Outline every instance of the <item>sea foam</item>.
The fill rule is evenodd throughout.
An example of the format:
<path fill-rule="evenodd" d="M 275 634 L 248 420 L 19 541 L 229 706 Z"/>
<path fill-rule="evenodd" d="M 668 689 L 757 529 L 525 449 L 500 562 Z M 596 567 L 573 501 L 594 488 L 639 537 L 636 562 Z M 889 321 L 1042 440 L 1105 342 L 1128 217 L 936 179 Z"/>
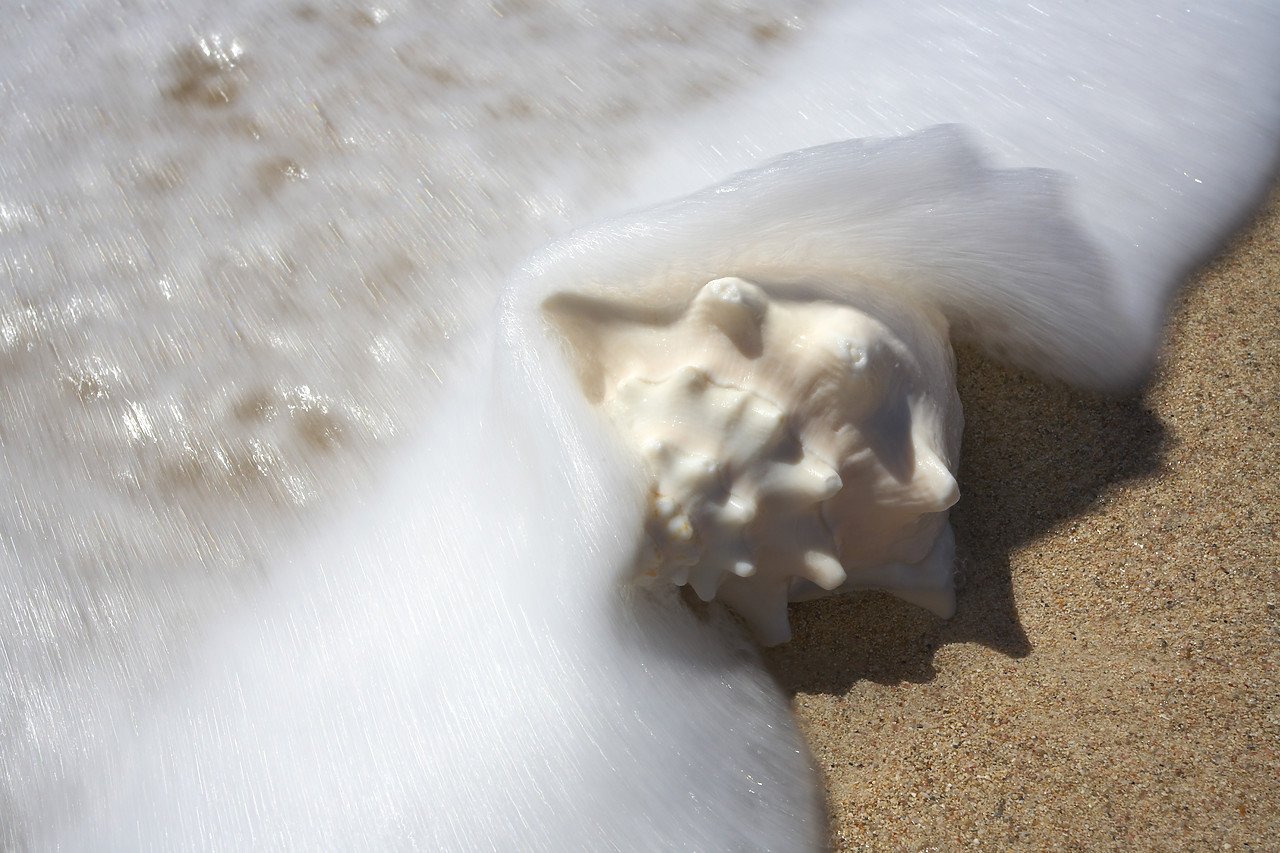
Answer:
<path fill-rule="evenodd" d="M 690 609 L 673 590 L 641 594 L 624 583 L 643 525 L 642 480 L 607 425 L 583 398 L 541 311 L 548 295 L 575 289 L 674 305 L 693 281 L 744 274 L 798 293 L 840 299 L 842 276 L 872 277 L 892 297 L 937 304 L 964 333 L 1014 361 L 1073 381 L 1113 388 L 1135 382 L 1150 365 L 1165 304 L 1184 272 L 1231 230 L 1262 190 L 1274 161 L 1280 113 L 1277 16 L 1267 6 L 1232 2 L 1201 10 L 1127 3 L 1080 15 L 1068 4 L 867 4 L 821 19 L 768 85 L 658 133 L 653 155 L 625 175 L 644 186 L 611 205 L 616 217 L 582 227 L 534 254 L 510 278 L 495 322 L 459 339 L 434 410 L 370 495 L 314 534 L 286 541 L 252 590 L 173 657 L 153 654 L 144 672 L 105 677 L 147 682 L 110 715 L 79 717 L 70 701 L 93 692 L 52 690 L 50 702 L 28 699 L 40 736 L 3 754 L 14 847 L 71 849 L 819 849 L 823 842 L 820 795 L 786 705 L 737 623 L 722 611 Z M 67 302 L 10 316 L 15 334 L 35 340 L 78 308 Z M 37 600 L 19 583 L 22 552 L 10 549 L 5 596 L 20 607 Z M 143 405 L 133 422 L 144 439 L 164 409 Z M 674 196 L 684 200 L 623 214 L 624 209 Z M 50 779 L 40 760 L 48 752 L 63 768 Z M 31 698 L 43 682 L 38 673 L 22 683 Z M 94 373 L 111 394 L 111 369 Z"/>

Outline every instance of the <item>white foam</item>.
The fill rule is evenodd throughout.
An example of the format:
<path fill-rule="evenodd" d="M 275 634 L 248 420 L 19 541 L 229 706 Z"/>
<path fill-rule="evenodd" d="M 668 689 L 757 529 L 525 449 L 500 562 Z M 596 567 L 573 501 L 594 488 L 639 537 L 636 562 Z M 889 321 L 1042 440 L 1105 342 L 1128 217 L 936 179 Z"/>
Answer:
<path fill-rule="evenodd" d="M 9 99 L 30 79 L 37 95 L 8 112 L 5 170 L 31 198 L 4 199 L 5 268 L 14 297 L 0 323 L 16 379 L 4 388 L 23 452 L 4 449 L 13 528 L 5 531 L 4 597 L 18 627 L 5 635 L 4 842 L 15 849 L 128 850 L 223 849 L 708 849 L 820 847 L 819 796 L 780 697 L 732 622 L 713 612 L 705 624 L 673 598 L 634 598 L 622 583 L 642 525 L 643 481 L 582 397 L 541 321 L 541 299 L 569 282 L 661 301 L 663 274 L 745 275 L 836 299 L 849 265 L 948 311 L 975 335 L 1038 367 L 1100 384 L 1131 381 L 1146 365 L 1169 288 L 1240 216 L 1261 187 L 1277 146 L 1277 16 L 1267 4 L 1225 3 L 1206 11 L 1147 5 L 871 3 L 858 4 L 814 28 L 773 83 L 701 119 L 665 127 L 651 114 L 634 124 L 661 146 L 618 208 L 687 192 L 794 147 L 958 121 L 970 128 L 800 155 L 706 195 L 579 232 L 538 255 L 513 280 L 491 364 L 452 373 L 456 387 L 367 507 L 285 546 L 258 589 L 201 642 L 173 625 L 207 625 L 227 599 L 154 574 L 129 574 L 135 557 L 155 568 L 174 543 L 198 567 L 251 564 L 270 548 L 256 536 L 201 532 L 220 502 L 183 500 L 184 489 L 220 481 L 218 427 L 195 415 L 239 399 L 230 391 L 293 377 L 266 401 L 312 425 L 366 378 L 343 354 L 398 350 L 380 323 L 449 291 L 477 287 L 540 230 L 576 222 L 612 188 L 566 187 L 574 168 L 550 152 L 577 151 L 617 184 L 626 168 L 590 129 L 566 144 L 553 109 L 536 144 L 476 118 L 484 103 L 433 113 L 395 70 L 416 59 L 378 36 L 306 37 L 263 55 L 248 115 L 168 129 L 148 110 L 170 48 L 200 41 L 143 21 L 138 42 L 112 39 L 101 18 L 66 16 L 26 48 L 32 74 L 5 65 Z M 245 202 L 233 165 L 256 162 L 255 127 L 320 159 L 297 203 Z M 389 310 L 323 312 L 331 281 L 357 282 L 390 243 L 433 265 L 462 252 L 471 260 L 427 285 L 397 264 L 372 267 L 374 283 L 416 281 Z M 197 35 L 242 38 L 251 63 L 276 14 L 248 5 L 209 15 Z M 103 420 L 129 409 L 143 434 L 171 436 L 155 472 Z M 459 167 L 447 184 L 413 199 L 403 194 L 426 150 Z M 478 56 L 476 87 L 510 59 L 484 47 L 488 22 L 445 47 Z M 64 359 L 75 361 L 73 388 L 105 387 L 109 415 L 57 396 Z M 332 333 L 341 382 L 328 394 L 303 381 Z M 54 500 L 100 457 L 124 462 L 91 470 L 104 499 Z M 194 95 L 214 101 L 239 71 L 199 65 Z M 591 101 L 600 119 L 614 94 L 646 88 L 622 72 Z M 439 133 L 398 134 L 400 112 L 440 120 Z M 142 123 L 94 124 L 99 97 Z M 504 235 L 509 199 L 529 202 L 519 237 Z M 187 409 L 168 407 L 173 388 L 215 389 Z M 110 328 L 102 369 L 77 349 Z M 433 17 L 425 12 L 409 30 L 430 56 Z M 293 76 L 296 60 L 328 49 L 338 58 Z M 556 54 L 557 35 L 536 35 L 537 18 L 519 35 Z M 608 36 L 591 30 L 589 61 L 614 51 Z M 38 73 L 79 56 L 79 77 Z M 519 168 L 472 174 L 473 165 L 510 158 Z M 152 525 L 168 530 L 160 556 L 145 547 Z M 47 436 L 94 436 L 70 453 Z M 86 69 L 110 68 L 99 85 L 78 89 Z M 275 484 L 306 473 L 265 463 Z M 117 568 L 94 587 L 95 559 Z M 48 263 L 68 241 L 74 263 Z M 240 132 L 232 158 L 215 142 Z M 133 194 L 131 182 L 148 184 L 161 200 Z M 358 460 L 375 438 L 342 452 Z M 449 120 L 480 131 L 450 136 Z M 202 188 L 165 196 L 185 179 Z"/>

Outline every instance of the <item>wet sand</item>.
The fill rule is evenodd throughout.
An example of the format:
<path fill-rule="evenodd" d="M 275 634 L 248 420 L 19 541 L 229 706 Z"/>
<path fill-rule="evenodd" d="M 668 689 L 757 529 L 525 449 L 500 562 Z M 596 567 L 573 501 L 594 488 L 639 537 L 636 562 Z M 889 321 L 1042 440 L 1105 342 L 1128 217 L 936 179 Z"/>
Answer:
<path fill-rule="evenodd" d="M 1185 288 L 1170 317 L 1159 367 L 1143 393 L 1124 399 L 1097 397 L 1003 369 L 970 352 L 960 352 L 960 388 L 967 420 L 960 480 L 964 496 L 953 513 L 962 567 L 958 615 L 948 623 L 878 593 L 793 607 L 794 641 L 767 656 L 789 691 L 830 794 L 832 847 L 837 850 L 1280 851 L 1280 496 L 1280 196 L 1277 192 L 1257 221 Z"/>

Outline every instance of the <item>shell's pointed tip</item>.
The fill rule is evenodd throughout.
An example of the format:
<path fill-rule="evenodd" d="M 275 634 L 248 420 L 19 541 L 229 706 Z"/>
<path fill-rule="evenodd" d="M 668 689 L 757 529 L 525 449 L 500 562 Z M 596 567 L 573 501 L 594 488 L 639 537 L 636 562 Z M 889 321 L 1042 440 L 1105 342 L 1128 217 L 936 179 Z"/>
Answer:
<path fill-rule="evenodd" d="M 767 295 L 756 285 L 738 277 L 725 277 L 709 281 L 699 292 L 697 299 L 718 302 L 746 312 L 758 319 L 764 314 L 768 304 Z"/>
<path fill-rule="evenodd" d="M 919 505 L 920 512 L 938 512 L 948 509 L 960 499 L 960 490 L 957 480 L 948 467 L 932 448 L 917 443 L 916 451 L 917 461 L 914 477 L 920 498 Z"/>
<path fill-rule="evenodd" d="M 847 574 L 841 562 L 832 554 L 817 549 L 806 552 L 804 558 L 805 576 L 824 589 L 829 590 L 835 589 L 845 582 Z"/>
<path fill-rule="evenodd" d="M 729 277 L 713 280 L 702 287 L 694 299 L 694 316 L 698 317 L 701 323 L 718 328 L 742 353 L 757 352 L 761 345 L 761 334 L 769 304 L 768 298 L 760 288 L 742 279 Z"/>
<path fill-rule="evenodd" d="M 719 585 L 718 573 L 700 572 L 695 571 L 691 576 L 689 584 L 699 599 L 705 602 L 710 602 L 715 598 Z"/>
<path fill-rule="evenodd" d="M 815 502 L 821 502 L 829 499 L 837 494 L 843 486 L 842 478 L 832 467 L 809 457 L 807 466 L 810 480 L 810 491 Z"/>

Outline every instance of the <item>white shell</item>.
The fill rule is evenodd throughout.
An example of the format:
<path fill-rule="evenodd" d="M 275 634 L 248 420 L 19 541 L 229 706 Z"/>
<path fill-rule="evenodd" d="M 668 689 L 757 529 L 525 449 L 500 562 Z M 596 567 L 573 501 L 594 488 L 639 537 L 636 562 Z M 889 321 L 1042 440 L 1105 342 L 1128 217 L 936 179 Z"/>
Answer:
<path fill-rule="evenodd" d="M 707 282 L 677 316 L 655 316 L 632 306 L 579 297 L 548 302 L 548 313 L 569 343 L 570 359 L 589 398 L 607 413 L 641 458 L 649 483 L 647 538 L 635 575 L 642 584 L 663 581 L 690 586 L 704 601 L 719 598 L 743 616 L 763 643 L 778 643 L 789 638 L 786 602 L 832 590 L 882 588 L 948 617 L 953 612 L 952 565 L 954 547 L 945 512 L 959 498 L 954 472 L 961 422 L 946 324 L 936 312 L 910 306 L 887 309 L 869 295 L 861 309 L 826 301 L 772 300 L 763 288 L 737 277 Z"/>

